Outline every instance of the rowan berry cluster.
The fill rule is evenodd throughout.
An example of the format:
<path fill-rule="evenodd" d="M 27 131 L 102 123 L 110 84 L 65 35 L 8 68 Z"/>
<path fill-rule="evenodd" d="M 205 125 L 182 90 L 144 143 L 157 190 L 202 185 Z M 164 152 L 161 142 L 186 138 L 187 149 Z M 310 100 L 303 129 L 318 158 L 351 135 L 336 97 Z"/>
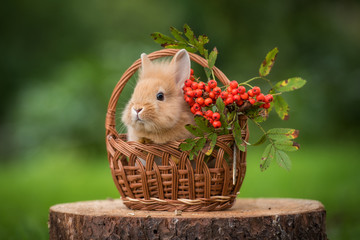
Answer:
<path fill-rule="evenodd" d="M 196 80 L 194 76 L 194 72 L 191 68 L 191 75 L 189 79 L 185 80 L 183 91 L 185 101 L 190 105 L 192 114 L 203 116 L 210 122 L 214 128 L 221 128 L 220 116 L 219 112 L 213 112 L 212 107 L 216 102 L 219 97 L 224 101 L 225 106 L 230 106 L 235 104 L 240 107 L 249 102 L 251 106 L 257 105 L 260 108 L 268 109 L 274 97 L 270 94 L 264 95 L 259 87 L 255 86 L 247 91 L 243 85 L 239 85 L 237 81 L 231 81 L 228 86 L 224 86 L 224 91 L 220 88 L 215 80 L 211 80 L 206 83 Z"/>

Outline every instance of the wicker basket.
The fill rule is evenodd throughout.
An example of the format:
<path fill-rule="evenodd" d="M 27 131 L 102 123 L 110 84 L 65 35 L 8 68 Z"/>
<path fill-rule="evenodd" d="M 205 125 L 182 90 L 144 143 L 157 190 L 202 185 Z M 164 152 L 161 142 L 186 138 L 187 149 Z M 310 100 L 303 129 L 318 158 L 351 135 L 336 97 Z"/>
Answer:
<path fill-rule="evenodd" d="M 119 134 L 116 129 L 115 114 L 119 96 L 127 82 L 142 64 L 139 58 L 125 72 L 115 87 L 109 102 L 106 118 L 106 143 L 109 162 L 113 179 L 125 205 L 130 209 L 147 210 L 161 210 L 172 211 L 176 210 L 189 211 L 204 211 L 221 210 L 229 208 L 234 204 L 238 192 L 244 179 L 246 168 L 246 152 L 239 151 L 236 147 L 236 154 L 234 154 L 234 139 L 231 134 L 218 136 L 216 147 L 212 154 L 216 166 L 210 167 L 203 161 L 205 156 L 201 151 L 195 160 L 196 165 L 194 169 L 187 153 L 179 150 L 180 141 L 176 141 L 165 144 L 144 144 L 137 142 L 126 141 L 126 134 Z M 152 60 L 175 55 L 178 50 L 172 49 L 164 49 L 147 55 Z M 249 135 L 246 117 L 242 117 L 239 122 L 243 130 L 242 136 L 246 141 Z M 208 63 L 205 59 L 195 54 L 189 53 L 191 60 L 205 67 Z M 229 83 L 228 79 L 218 68 L 214 67 L 215 76 L 225 85 Z M 161 165 L 157 165 L 153 159 L 161 158 Z M 139 158 L 146 159 L 146 166 L 142 164 Z M 233 165 L 233 156 L 235 156 L 236 164 Z M 177 164 L 172 159 L 180 160 Z M 233 171 L 234 165 L 236 170 L 235 175 Z"/>

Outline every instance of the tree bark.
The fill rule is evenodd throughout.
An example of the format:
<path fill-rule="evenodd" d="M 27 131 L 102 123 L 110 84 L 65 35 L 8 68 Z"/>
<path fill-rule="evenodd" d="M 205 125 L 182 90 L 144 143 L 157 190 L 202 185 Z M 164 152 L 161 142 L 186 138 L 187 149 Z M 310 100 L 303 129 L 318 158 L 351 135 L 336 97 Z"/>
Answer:
<path fill-rule="evenodd" d="M 238 199 L 233 207 L 225 211 L 209 212 L 181 212 L 143 211 L 136 211 L 126 208 L 120 200 L 110 200 L 79 202 L 55 205 L 50 208 L 49 221 L 49 231 L 51 240 L 66 239 L 74 240 L 81 239 L 188 239 L 296 239 L 327 239 L 325 227 L 326 211 L 321 203 L 313 200 L 293 199 Z"/>

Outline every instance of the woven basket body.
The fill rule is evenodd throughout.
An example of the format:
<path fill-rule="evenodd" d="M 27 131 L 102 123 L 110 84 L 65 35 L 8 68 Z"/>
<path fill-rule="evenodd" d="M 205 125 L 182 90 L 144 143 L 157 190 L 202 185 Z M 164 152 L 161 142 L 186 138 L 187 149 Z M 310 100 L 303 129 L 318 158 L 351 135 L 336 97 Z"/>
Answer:
<path fill-rule="evenodd" d="M 126 141 L 126 134 L 119 134 L 116 129 L 115 119 L 117 102 L 120 94 L 127 82 L 142 64 L 139 58 L 134 64 L 127 69 L 115 87 L 110 100 L 106 117 L 106 143 L 109 162 L 113 179 L 125 205 L 131 209 L 146 210 L 161 210 L 172 211 L 176 210 L 191 211 L 202 211 L 221 210 L 229 208 L 234 204 L 236 197 L 244 179 L 246 168 L 246 152 L 239 151 L 236 147 L 234 155 L 234 139 L 231 134 L 218 136 L 216 146 L 211 157 L 213 163 L 210 168 L 204 161 L 205 156 L 201 151 L 194 160 L 190 161 L 187 153 L 179 150 L 180 141 L 175 141 L 164 144 L 144 144 L 137 142 Z M 178 50 L 172 49 L 164 49 L 147 55 L 152 60 L 163 57 L 175 55 Z M 246 116 L 239 119 L 242 130 L 242 136 L 246 141 L 249 135 Z M 224 85 L 229 84 L 228 78 L 215 66 L 213 69 L 216 76 Z M 191 60 L 207 68 L 207 61 L 198 55 L 189 53 Z M 142 164 L 140 159 L 146 160 L 146 165 Z M 157 160 L 161 158 L 161 164 L 156 164 Z"/>

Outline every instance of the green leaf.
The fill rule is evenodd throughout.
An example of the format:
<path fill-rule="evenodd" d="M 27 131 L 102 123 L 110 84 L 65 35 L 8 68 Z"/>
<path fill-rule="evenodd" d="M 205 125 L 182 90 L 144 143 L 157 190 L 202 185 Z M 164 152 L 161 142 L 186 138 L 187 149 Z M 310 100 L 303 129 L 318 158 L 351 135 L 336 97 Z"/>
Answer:
<path fill-rule="evenodd" d="M 299 131 L 295 129 L 285 128 L 275 128 L 268 130 L 267 134 L 269 138 L 274 140 L 276 141 L 280 141 L 284 140 L 293 139 L 297 138 L 299 134 Z"/>
<path fill-rule="evenodd" d="M 216 133 L 212 133 L 208 135 L 208 140 L 210 140 L 209 149 L 204 153 L 209 156 L 210 156 L 213 151 L 215 146 L 216 146 L 217 136 L 217 134 Z"/>
<path fill-rule="evenodd" d="M 225 107 L 225 103 L 223 102 L 222 98 L 218 97 L 216 101 L 216 106 L 219 112 L 224 112 Z"/>
<path fill-rule="evenodd" d="M 237 111 L 233 110 L 235 111 L 233 111 L 229 113 L 228 112 L 227 120 L 230 124 L 232 121 L 236 121 L 237 117 L 236 119 L 237 113 Z"/>
<path fill-rule="evenodd" d="M 278 48 L 275 48 L 269 52 L 266 56 L 260 67 L 259 72 L 260 76 L 263 77 L 267 76 L 270 72 L 272 67 L 273 67 L 276 57 L 278 53 Z"/>
<path fill-rule="evenodd" d="M 185 142 L 181 143 L 179 146 L 182 151 L 188 151 L 192 150 L 196 143 L 195 139 L 186 139 Z"/>
<path fill-rule="evenodd" d="M 278 150 L 277 149 L 275 156 L 276 156 L 276 160 L 279 165 L 285 169 L 289 171 L 291 168 L 291 162 L 288 156 L 285 152 Z"/>
<path fill-rule="evenodd" d="M 255 146 L 257 146 L 262 144 L 266 141 L 267 137 L 268 136 L 264 135 L 255 143 L 250 145 Z"/>
<path fill-rule="evenodd" d="M 292 91 L 298 89 L 302 87 L 306 84 L 306 80 L 303 79 L 299 77 L 293 77 L 295 78 L 291 78 L 281 81 L 280 81 L 274 85 L 274 89 L 280 92 L 285 92 Z"/>
<path fill-rule="evenodd" d="M 217 58 L 218 50 L 217 51 L 216 46 L 210 53 L 208 61 L 208 65 L 209 69 L 212 69 L 214 66 Z"/>
<path fill-rule="evenodd" d="M 291 140 L 287 140 L 283 141 L 277 141 L 274 143 L 276 148 L 280 150 L 287 151 L 297 151 L 300 147 L 300 145 L 298 143 L 294 142 Z"/>
<path fill-rule="evenodd" d="M 174 39 L 168 36 L 158 32 L 155 32 L 151 34 L 151 36 L 155 42 L 159 43 L 160 44 L 164 47 L 164 46 L 174 44 L 176 43 Z"/>
<path fill-rule="evenodd" d="M 241 132 L 241 128 L 237 119 L 233 124 L 233 135 L 235 140 L 236 146 L 237 146 L 239 150 L 244 152 L 246 150 L 244 142 L 242 136 Z"/>
<path fill-rule="evenodd" d="M 261 171 L 262 171 L 266 170 L 269 166 L 272 160 L 275 156 L 275 149 L 272 144 L 268 144 L 263 153 L 261 159 L 260 167 Z"/>
<path fill-rule="evenodd" d="M 207 36 L 205 35 L 200 35 L 198 38 L 197 47 L 199 51 L 199 53 L 205 57 L 205 58 L 209 57 L 207 55 L 208 53 L 206 49 L 204 47 L 205 44 L 209 42 L 209 40 Z"/>
<path fill-rule="evenodd" d="M 283 120 L 288 120 L 289 116 L 289 107 L 287 103 L 282 96 L 278 95 L 276 96 L 274 96 L 274 100 L 273 101 L 274 107 L 279 117 Z"/>
<path fill-rule="evenodd" d="M 185 35 L 188 39 L 190 43 L 194 45 L 196 44 L 195 37 L 193 30 L 186 24 L 184 26 L 184 31 Z"/>
<path fill-rule="evenodd" d="M 205 73 L 208 80 L 210 80 L 210 79 L 212 75 L 212 70 L 206 67 L 204 67 Z"/>
<path fill-rule="evenodd" d="M 192 151 L 195 151 L 193 152 L 197 153 L 204 148 L 206 142 L 206 138 L 204 137 L 200 138 L 199 138 L 196 143 Z"/>
<path fill-rule="evenodd" d="M 170 31 L 172 35 L 173 35 L 176 40 L 182 43 L 186 44 L 187 40 L 186 42 L 185 38 L 182 37 L 183 33 L 174 27 L 170 27 Z"/>
<path fill-rule="evenodd" d="M 201 129 L 196 126 L 189 124 L 188 124 L 184 126 L 186 127 L 185 128 L 191 133 L 195 136 L 199 137 L 203 137 L 204 135 L 204 133 Z"/>
<path fill-rule="evenodd" d="M 195 119 L 195 122 L 198 127 L 202 132 L 209 133 L 213 131 L 213 128 L 211 128 L 208 126 L 208 122 L 204 117 L 200 116 L 195 116 L 194 121 Z M 204 134 L 201 135 L 204 136 Z"/>

